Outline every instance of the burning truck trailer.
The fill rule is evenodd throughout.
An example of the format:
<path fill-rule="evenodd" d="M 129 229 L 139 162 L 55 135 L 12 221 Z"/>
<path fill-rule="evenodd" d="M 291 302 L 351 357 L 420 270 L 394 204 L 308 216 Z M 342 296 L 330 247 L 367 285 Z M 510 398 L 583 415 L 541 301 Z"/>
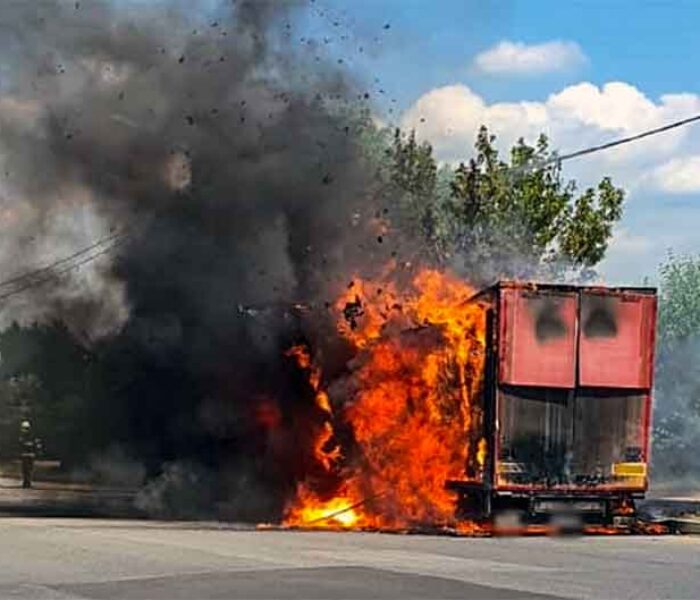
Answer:
<path fill-rule="evenodd" d="M 458 495 L 458 517 L 508 527 L 537 524 L 577 527 L 596 525 L 624 529 L 635 525 L 635 504 L 647 491 L 655 327 L 657 300 L 654 288 L 613 288 L 502 282 L 475 295 L 467 303 L 482 308 L 486 329 L 482 390 L 471 401 L 465 478 L 447 480 L 447 487 Z"/>
<path fill-rule="evenodd" d="M 507 531 L 531 533 L 573 528 L 599 534 L 629 531 L 662 532 L 656 524 L 638 522 L 634 505 L 647 490 L 656 302 L 656 291 L 649 288 L 618 288 L 502 282 L 476 294 L 465 281 L 448 273 L 423 268 L 399 288 L 391 283 L 356 279 L 328 310 L 337 317 L 337 332 L 347 345 L 349 359 L 343 368 L 328 362 L 328 353 L 311 351 L 307 343 L 293 346 L 284 353 L 304 373 L 314 397 L 312 426 L 300 428 L 298 410 L 288 419 L 294 439 L 303 439 L 308 474 L 296 480 L 296 491 L 287 499 L 281 524 L 286 527 L 456 533 L 463 535 L 487 535 Z M 302 322 L 318 323 L 312 305 L 290 311 Z"/>

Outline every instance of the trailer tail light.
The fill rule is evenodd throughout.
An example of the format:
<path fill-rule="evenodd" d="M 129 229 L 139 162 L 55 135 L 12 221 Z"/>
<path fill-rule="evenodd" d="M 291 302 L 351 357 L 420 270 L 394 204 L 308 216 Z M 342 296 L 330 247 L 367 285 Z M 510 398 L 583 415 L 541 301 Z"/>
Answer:
<path fill-rule="evenodd" d="M 630 293 L 608 293 L 604 295 L 592 291 L 581 293 L 581 327 L 579 361 L 579 380 L 581 386 L 636 389 L 650 389 L 652 376 L 655 308 L 655 298 L 649 295 Z"/>
<path fill-rule="evenodd" d="M 538 291 L 521 288 L 503 288 L 501 295 L 500 343 L 500 382 L 507 385 L 567 388 L 573 388 L 575 384 L 575 363 L 577 327 L 577 294 L 573 292 Z"/>

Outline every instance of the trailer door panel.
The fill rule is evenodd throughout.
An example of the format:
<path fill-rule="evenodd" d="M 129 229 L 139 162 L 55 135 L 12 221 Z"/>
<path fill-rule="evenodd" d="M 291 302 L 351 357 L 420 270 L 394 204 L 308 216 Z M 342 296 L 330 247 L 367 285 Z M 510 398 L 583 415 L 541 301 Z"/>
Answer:
<path fill-rule="evenodd" d="M 501 383 L 510 385 L 567 388 L 573 388 L 575 384 L 577 320 L 577 293 L 561 291 L 554 292 L 530 290 L 522 288 L 505 288 L 501 290 L 500 307 L 500 345 L 499 378 Z"/>
<path fill-rule="evenodd" d="M 499 424 L 497 443 L 498 450 L 495 473 L 497 486 L 501 489 L 551 489 L 558 486 L 574 489 L 622 489 L 644 491 L 647 483 L 648 442 L 647 438 L 649 394 L 635 390 L 585 389 L 554 389 L 538 387 L 509 387 L 500 390 L 498 398 Z"/>
<path fill-rule="evenodd" d="M 579 357 L 579 381 L 581 386 L 635 389 L 647 389 L 651 387 L 654 336 L 655 296 L 628 292 L 613 294 L 602 294 L 591 291 L 581 293 L 581 325 Z"/>

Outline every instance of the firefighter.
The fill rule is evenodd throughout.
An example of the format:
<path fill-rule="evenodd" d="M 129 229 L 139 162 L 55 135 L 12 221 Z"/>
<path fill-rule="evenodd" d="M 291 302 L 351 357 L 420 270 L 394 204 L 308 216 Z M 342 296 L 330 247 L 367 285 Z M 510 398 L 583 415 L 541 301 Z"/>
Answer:
<path fill-rule="evenodd" d="M 36 441 L 32 436 L 32 429 L 30 421 L 24 419 L 20 425 L 20 446 L 22 485 L 23 488 L 31 488 L 32 482 L 32 477 L 34 469 L 34 463 L 36 455 Z"/>

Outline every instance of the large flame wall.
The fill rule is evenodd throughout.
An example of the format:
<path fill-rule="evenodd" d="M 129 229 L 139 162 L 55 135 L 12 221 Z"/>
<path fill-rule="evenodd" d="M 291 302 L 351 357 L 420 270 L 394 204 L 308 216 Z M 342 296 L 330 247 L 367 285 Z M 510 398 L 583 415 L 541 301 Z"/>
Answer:
<path fill-rule="evenodd" d="M 467 464 L 483 466 L 486 452 L 485 441 L 479 437 L 482 415 L 480 403 L 485 341 L 484 313 L 478 305 L 464 302 L 474 293 L 468 285 L 454 276 L 433 270 L 421 270 L 404 290 L 382 281 L 372 282 L 356 279 L 337 302 L 339 331 L 352 345 L 356 353 L 345 376 L 334 382 L 324 382 L 322 372 L 312 361 L 308 348 L 292 348 L 300 368 L 307 370 L 319 407 L 328 416 L 314 446 L 318 463 L 338 484 L 330 491 L 317 480 L 302 481 L 287 511 L 286 524 L 303 526 L 403 528 L 422 526 L 455 526 L 453 495 L 444 488 L 447 479 L 465 477 Z M 344 445 L 334 438 L 334 426 L 350 431 Z M 335 413 L 330 404 L 337 396 Z"/>

